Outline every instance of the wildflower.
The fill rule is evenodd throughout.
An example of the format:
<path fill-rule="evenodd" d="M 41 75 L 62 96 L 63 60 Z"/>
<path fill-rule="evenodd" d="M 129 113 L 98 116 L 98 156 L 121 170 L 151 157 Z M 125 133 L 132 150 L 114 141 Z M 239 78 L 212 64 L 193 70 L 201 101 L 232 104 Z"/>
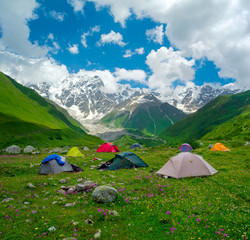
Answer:
<path fill-rule="evenodd" d="M 169 211 L 167 211 L 168 216 L 171 212 Z"/>

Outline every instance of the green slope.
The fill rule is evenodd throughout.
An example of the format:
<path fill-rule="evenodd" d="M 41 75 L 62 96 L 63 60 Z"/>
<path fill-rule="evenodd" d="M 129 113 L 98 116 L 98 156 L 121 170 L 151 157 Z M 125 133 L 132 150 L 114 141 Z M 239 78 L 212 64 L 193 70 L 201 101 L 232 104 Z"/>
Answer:
<path fill-rule="evenodd" d="M 62 109 L 57 108 L 52 104 L 47 101 L 34 91 L 21 85 L 14 80 L 0 72 L 0 146 L 4 147 L 10 144 L 18 144 L 25 145 L 29 144 L 40 145 L 63 145 L 65 144 L 70 145 L 78 143 L 87 144 L 88 142 L 91 144 L 101 143 L 103 141 L 99 138 L 95 137 L 86 134 L 79 123 L 68 115 L 65 115 Z"/>
<path fill-rule="evenodd" d="M 131 107 L 125 105 L 121 105 L 120 108 L 121 109 L 119 112 L 119 105 L 117 106 L 118 110 L 116 109 L 104 117 L 102 120 L 103 123 L 110 127 L 122 127 L 128 129 L 134 129 L 139 130 L 146 134 L 153 136 L 156 136 L 169 127 L 181 119 L 186 116 L 183 112 L 172 106 L 167 103 L 163 103 L 161 102 L 153 96 L 149 96 L 149 101 L 145 103 L 139 104 L 132 111 L 126 110 Z"/>
<path fill-rule="evenodd" d="M 202 139 L 207 140 L 231 140 L 236 138 L 242 140 L 249 141 L 250 139 L 250 105 L 248 105 L 239 116 L 237 116 L 230 120 L 225 122 L 226 123 L 221 124 L 213 130 L 205 135 Z"/>
<path fill-rule="evenodd" d="M 220 96 L 211 101 L 195 113 L 188 116 L 179 122 L 168 128 L 167 130 L 160 134 L 160 137 L 170 142 L 179 142 L 186 141 L 190 139 L 199 139 L 215 129 L 220 125 L 225 123 L 242 114 L 245 114 L 249 107 L 250 97 L 250 91 L 233 95 L 224 96 Z M 238 133 L 232 129 L 233 135 Z M 225 135 L 222 134 L 221 137 Z"/>

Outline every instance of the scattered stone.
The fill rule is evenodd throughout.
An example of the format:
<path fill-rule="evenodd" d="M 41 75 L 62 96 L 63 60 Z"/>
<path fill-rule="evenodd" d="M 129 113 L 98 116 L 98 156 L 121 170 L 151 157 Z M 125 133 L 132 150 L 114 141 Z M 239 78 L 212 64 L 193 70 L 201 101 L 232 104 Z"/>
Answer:
<path fill-rule="evenodd" d="M 70 207 L 75 205 L 75 202 L 71 203 L 67 203 L 63 206 L 67 207 Z"/>
<path fill-rule="evenodd" d="M 62 239 L 64 240 L 78 240 L 76 238 L 72 237 L 68 237 L 66 238 Z"/>
<path fill-rule="evenodd" d="M 87 219 L 86 218 L 85 223 L 89 225 L 93 225 L 94 223 L 91 219 Z"/>
<path fill-rule="evenodd" d="M 87 181 L 82 184 L 78 184 L 74 187 L 76 187 L 76 191 L 79 192 L 85 191 L 91 188 L 92 188 L 97 185 L 97 183 L 93 181 Z"/>
<path fill-rule="evenodd" d="M 68 181 L 69 179 L 70 181 L 70 177 L 69 177 L 64 178 Z"/>
<path fill-rule="evenodd" d="M 22 149 L 19 147 L 15 145 L 13 145 L 9 147 L 6 149 L 6 153 L 7 152 L 10 154 L 19 154 L 20 153 Z"/>
<path fill-rule="evenodd" d="M 96 188 L 95 189 L 92 194 L 92 197 L 94 201 L 102 203 L 107 203 L 112 202 L 116 199 L 117 195 L 117 191 L 116 189 L 112 187 L 106 186 L 103 185 Z"/>
<path fill-rule="evenodd" d="M 39 155 L 40 153 L 40 151 L 35 151 L 31 153 L 34 155 Z"/>
<path fill-rule="evenodd" d="M 51 227 L 47 230 L 51 232 L 52 231 L 56 231 L 56 228 L 53 226 Z"/>
<path fill-rule="evenodd" d="M 58 183 L 63 184 L 67 182 L 66 179 L 62 179 L 58 181 L 60 182 Z"/>
<path fill-rule="evenodd" d="M 68 189 L 69 188 L 65 186 L 61 186 L 60 189 L 64 189 L 62 190 L 67 191 Z"/>
<path fill-rule="evenodd" d="M 115 216 L 119 216 L 118 212 L 114 210 L 110 211 L 109 210 L 109 214 Z"/>
<path fill-rule="evenodd" d="M 14 200 L 14 198 L 7 198 L 3 200 L 2 199 L 2 203 L 7 202 Z"/>
<path fill-rule="evenodd" d="M 83 149 L 85 151 L 89 151 L 89 148 L 85 146 Z"/>
<path fill-rule="evenodd" d="M 62 189 L 61 189 L 57 191 L 59 192 L 57 193 L 61 194 L 65 194 L 65 191 Z"/>
<path fill-rule="evenodd" d="M 28 188 L 32 189 L 36 188 L 32 183 L 28 183 L 27 186 Z"/>
<path fill-rule="evenodd" d="M 82 182 L 82 184 L 85 180 L 82 178 L 78 179 L 77 178 L 77 182 Z"/>
<path fill-rule="evenodd" d="M 73 219 L 71 222 L 72 225 L 76 226 L 80 223 L 79 222 L 75 222 Z"/>
<path fill-rule="evenodd" d="M 115 176 L 110 174 L 108 176 L 112 178 L 115 178 Z"/>
<path fill-rule="evenodd" d="M 48 186 L 48 183 L 44 183 L 44 186 Z"/>
<path fill-rule="evenodd" d="M 64 151 L 63 149 L 61 153 L 66 154 L 68 153 L 68 150 L 65 149 Z"/>
<path fill-rule="evenodd" d="M 31 203 L 29 202 L 24 202 L 25 205 L 29 205 Z"/>
<path fill-rule="evenodd" d="M 250 142 L 247 142 L 243 145 L 246 146 L 250 145 Z"/>
<path fill-rule="evenodd" d="M 76 190 L 76 186 L 73 186 L 69 188 L 68 191 L 69 192 L 75 192 Z"/>
<path fill-rule="evenodd" d="M 94 234 L 94 238 L 100 238 L 101 236 L 101 229 L 97 229 L 99 230 Z"/>
<path fill-rule="evenodd" d="M 31 153 L 35 151 L 35 148 L 33 146 L 29 145 L 25 147 L 23 151 L 25 153 Z"/>
<path fill-rule="evenodd" d="M 53 205 L 57 203 L 57 201 L 53 201 L 52 204 Z"/>
<path fill-rule="evenodd" d="M 49 151 L 49 153 L 62 153 L 64 151 L 60 148 L 56 148 L 54 149 Z"/>

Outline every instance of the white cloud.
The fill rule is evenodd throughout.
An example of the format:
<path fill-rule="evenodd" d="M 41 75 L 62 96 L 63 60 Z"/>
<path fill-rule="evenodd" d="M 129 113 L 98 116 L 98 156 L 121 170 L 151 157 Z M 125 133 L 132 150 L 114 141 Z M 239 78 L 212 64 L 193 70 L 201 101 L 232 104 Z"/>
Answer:
<path fill-rule="evenodd" d="M 123 56 L 124 58 L 128 58 L 131 57 L 136 54 L 140 55 L 144 54 L 144 48 L 142 47 L 140 48 L 138 48 L 133 51 L 135 52 L 133 52 L 129 49 L 126 50 L 124 55 Z"/>
<path fill-rule="evenodd" d="M 52 17 L 57 20 L 60 21 L 64 21 L 65 15 L 65 13 L 53 11 L 50 11 L 49 13 L 51 16 Z"/>
<path fill-rule="evenodd" d="M 127 70 L 123 68 L 116 68 L 116 71 L 114 73 L 115 76 L 117 81 L 123 80 L 132 81 L 130 80 L 135 81 L 143 83 L 145 83 L 146 77 L 146 73 L 142 70 Z"/>
<path fill-rule="evenodd" d="M 145 54 L 144 53 L 144 48 L 142 47 L 140 48 L 135 49 L 135 52 L 139 55 Z"/>
<path fill-rule="evenodd" d="M 79 12 L 83 13 L 84 3 L 85 5 L 85 0 L 67 0 L 68 3 L 73 7 L 74 11 L 75 12 Z"/>
<path fill-rule="evenodd" d="M 111 13 L 114 17 L 115 22 L 120 22 L 123 27 L 127 19 L 134 13 L 138 18 L 149 17 L 159 23 L 166 24 L 166 34 L 172 45 L 184 53 L 186 57 L 201 58 L 205 57 L 214 62 L 217 67 L 221 69 L 219 74 L 222 77 L 236 78 L 239 85 L 250 87 L 250 80 L 249 82 L 250 70 L 249 66 L 250 58 L 250 2 L 246 0 L 222 0 L 218 1 L 176 0 L 129 0 L 125 1 L 109 0 L 90 0 L 96 3 L 97 8 L 109 5 Z"/>
<path fill-rule="evenodd" d="M 55 41 L 54 40 L 54 35 L 51 33 L 50 33 L 47 38 L 46 43 L 48 45 L 50 44 L 48 43 L 51 43 L 53 47 L 49 47 L 49 45 L 48 47 L 49 51 L 55 54 L 59 52 L 58 51 L 60 48 L 59 44 Z"/>
<path fill-rule="evenodd" d="M 68 49 L 71 54 L 78 54 L 79 53 L 78 44 L 74 44 L 71 46 L 70 44 Z"/>
<path fill-rule="evenodd" d="M 124 52 L 126 53 L 122 56 L 125 58 L 127 58 L 132 57 L 133 53 L 130 49 L 128 49 Z"/>
<path fill-rule="evenodd" d="M 0 51 L 6 51 L 6 50 L 20 54 L 24 56 L 35 57 L 41 57 L 46 55 L 48 51 L 47 46 L 40 46 L 36 43 L 29 42 L 30 30 L 28 26 L 28 21 L 35 19 L 38 16 L 34 14 L 34 10 L 40 6 L 35 0 L 22 0 L 24 1 L 16 0 L 12 0 L 10 1 L 1 1 L 0 14 L 0 27 L 2 32 L 2 36 L 0 40 Z"/>
<path fill-rule="evenodd" d="M 107 34 L 103 34 L 102 33 L 101 38 L 99 42 L 99 45 L 112 44 L 110 43 L 115 44 L 116 44 L 122 47 L 126 45 L 127 44 L 123 42 L 123 37 L 119 32 L 117 33 L 112 30 L 111 31 L 111 32 Z"/>
<path fill-rule="evenodd" d="M 77 73 L 74 75 L 79 76 L 86 76 L 86 75 L 90 77 L 99 76 L 102 80 L 104 84 L 104 87 L 102 87 L 102 90 L 107 93 L 114 93 L 118 91 L 118 86 L 117 81 L 113 74 L 108 70 L 102 70 L 104 71 L 99 70 L 87 71 L 83 69 L 82 69 Z"/>
<path fill-rule="evenodd" d="M 152 42 L 158 43 L 162 45 L 163 41 L 164 33 L 163 29 L 163 25 L 159 25 L 161 26 L 156 26 L 155 28 L 146 30 L 146 34 L 147 38 L 149 41 L 154 41 Z"/>
<path fill-rule="evenodd" d="M 100 26 L 97 25 L 93 27 L 88 31 L 83 33 L 81 37 L 81 41 L 82 45 L 86 48 L 88 47 L 87 42 L 87 37 L 89 36 L 93 36 L 93 34 L 100 31 Z"/>
<path fill-rule="evenodd" d="M 0 52 L 0 68 L 2 72 L 10 76 L 16 80 L 22 83 L 27 83 L 27 82 L 31 83 L 46 82 L 50 83 L 53 85 L 57 85 L 65 78 L 69 75 L 66 65 L 59 65 L 52 59 L 44 57 L 45 58 L 34 58 L 22 57 L 19 55 L 7 52 Z"/>
<path fill-rule="evenodd" d="M 171 88 L 174 82 L 178 80 L 184 83 L 184 84 L 188 82 L 193 80 L 195 73 L 193 67 L 196 61 L 192 60 L 188 60 L 183 57 L 181 51 L 175 51 L 170 47 L 169 49 L 165 47 L 162 47 L 156 51 L 152 50 L 147 56 L 146 63 L 152 71 L 152 75 L 148 78 L 148 86 L 152 89 L 160 89 L 162 90 L 167 88 Z"/>

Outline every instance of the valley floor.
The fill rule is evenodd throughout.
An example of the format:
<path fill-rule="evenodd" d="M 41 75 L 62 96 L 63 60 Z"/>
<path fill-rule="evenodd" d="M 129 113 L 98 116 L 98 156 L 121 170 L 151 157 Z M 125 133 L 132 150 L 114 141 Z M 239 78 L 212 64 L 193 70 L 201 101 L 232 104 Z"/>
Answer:
<path fill-rule="evenodd" d="M 84 152 L 85 158 L 68 158 L 69 162 L 79 165 L 85 171 L 77 173 L 63 173 L 56 175 L 38 175 L 39 164 L 48 153 L 43 153 L 39 155 L 0 155 L 0 239 L 62 239 L 72 237 L 71 239 L 94 239 L 94 235 L 100 233 L 100 239 L 214 239 L 249 239 L 248 225 L 249 221 L 249 198 L 250 194 L 249 183 L 249 147 L 231 148 L 231 152 L 212 152 L 206 147 L 195 150 L 194 153 L 199 154 L 219 172 L 215 175 L 208 177 L 187 178 L 178 180 L 171 178 L 161 178 L 155 174 L 168 160 L 172 156 L 178 153 L 177 149 L 165 147 L 133 151 L 148 164 L 149 168 L 123 169 L 115 171 L 101 171 L 93 169 L 93 165 L 97 166 L 101 161 L 93 159 L 101 159 L 105 161 L 111 159 L 115 155 L 110 153 L 96 153 L 94 149 Z M 98 185 L 108 185 L 118 189 L 118 198 L 114 203 L 106 204 L 98 204 L 92 200 L 92 189 L 85 192 L 62 194 L 58 192 L 61 186 L 71 186 L 77 184 L 79 178 L 96 181 Z M 32 190 L 26 186 L 30 182 L 36 187 Z M 117 216 L 111 215 L 110 212 L 115 210 L 119 215 Z M 62 179 L 67 179 L 63 185 L 58 182 Z M 86 224 L 87 219 L 92 220 L 93 224 Z M 3 200 L 8 198 L 12 200 L 4 202 Z M 122 151 L 128 151 L 125 147 Z"/>

